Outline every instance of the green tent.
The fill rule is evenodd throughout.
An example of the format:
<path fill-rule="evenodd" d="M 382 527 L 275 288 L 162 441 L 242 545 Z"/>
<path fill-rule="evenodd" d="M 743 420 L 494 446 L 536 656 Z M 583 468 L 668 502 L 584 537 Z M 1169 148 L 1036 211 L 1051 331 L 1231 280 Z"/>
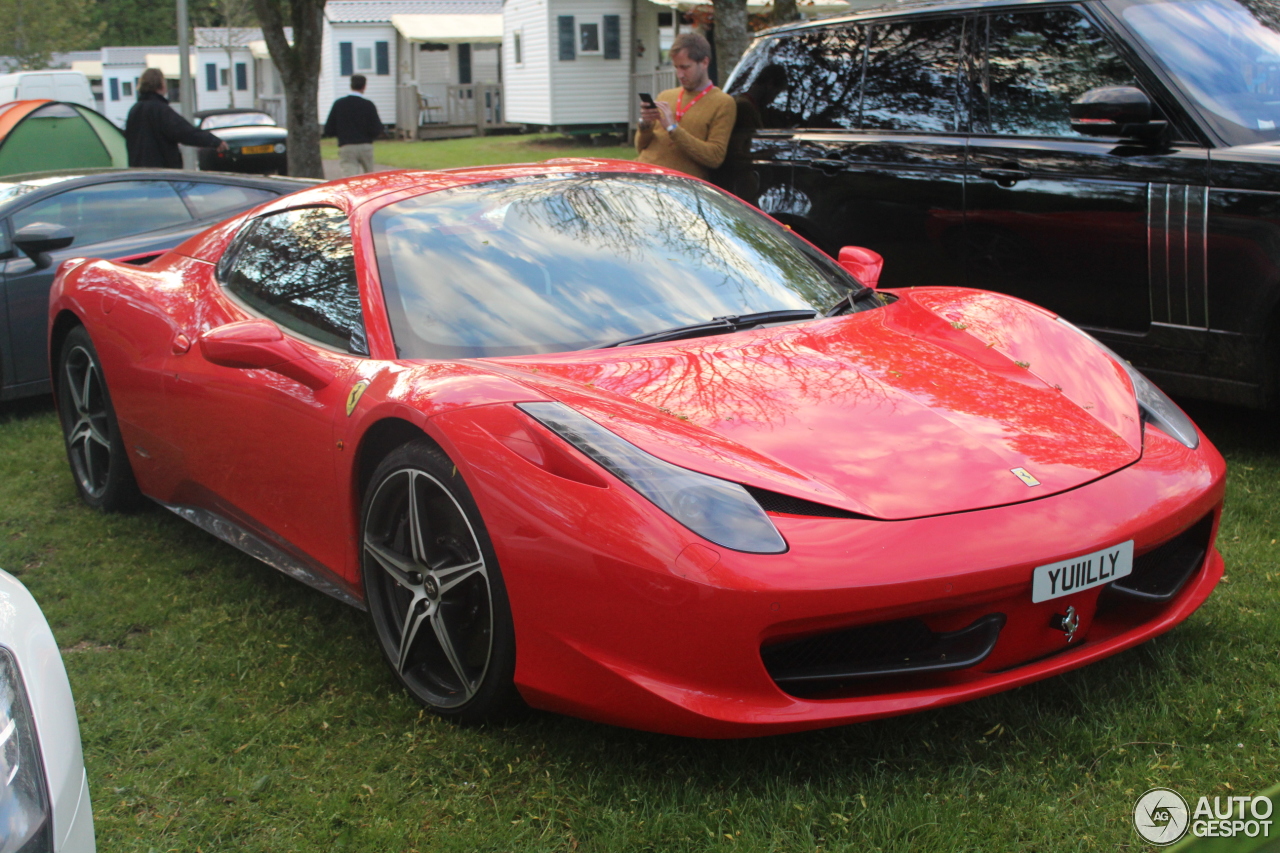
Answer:
<path fill-rule="evenodd" d="M 0 105 L 0 175 L 59 169 L 107 166 L 128 167 L 127 147 L 122 132 L 100 113 L 78 104 L 46 100 L 26 100 Z"/>

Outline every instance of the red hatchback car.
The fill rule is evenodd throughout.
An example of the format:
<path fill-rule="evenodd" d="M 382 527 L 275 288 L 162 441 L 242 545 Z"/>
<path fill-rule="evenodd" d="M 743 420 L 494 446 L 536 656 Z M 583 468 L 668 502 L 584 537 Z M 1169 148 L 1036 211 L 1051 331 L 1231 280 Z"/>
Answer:
<path fill-rule="evenodd" d="M 640 729 L 709 737 L 751 736 L 848 723 L 962 701 L 1074 669 L 1173 628 L 1206 599 L 1224 570 L 1213 544 L 1224 490 L 1224 461 L 1189 420 L 1139 373 L 1056 315 L 1012 297 L 952 287 L 877 292 L 875 255 L 849 248 L 838 263 L 756 210 L 697 180 L 636 164 L 576 159 L 529 166 L 363 176 L 296 193 L 226 222 L 143 267 L 80 259 L 63 264 L 50 301 L 51 357 L 71 468 L 83 499 L 107 510 L 146 496 L 269 564 L 369 612 L 388 663 L 415 698 L 442 716 L 484 720 L 524 704 Z"/>

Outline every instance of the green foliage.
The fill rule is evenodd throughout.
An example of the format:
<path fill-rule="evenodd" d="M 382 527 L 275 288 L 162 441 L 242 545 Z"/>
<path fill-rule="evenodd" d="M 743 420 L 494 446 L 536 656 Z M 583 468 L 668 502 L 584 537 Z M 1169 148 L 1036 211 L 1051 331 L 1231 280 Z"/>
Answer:
<path fill-rule="evenodd" d="M 5 22 L 0 32 L 0 54 L 16 58 L 24 69 L 37 69 L 47 67 L 52 52 L 73 50 L 92 46 L 101 34 L 102 28 L 91 20 L 92 0 L 0 0 L 0 21 Z"/>
<path fill-rule="evenodd" d="M 378 655 L 366 616 L 299 585 L 158 508 L 127 516 L 100 516 L 77 502 L 49 404 L 37 402 L 0 408 L 0 565 L 18 574 L 42 604 L 64 652 L 80 715 L 100 850 L 118 851 L 550 851 L 875 851 L 1145 850 L 1129 823 L 1134 801 L 1157 784 L 1194 796 L 1252 793 L 1272 786 L 1280 766 L 1280 618 L 1280 452 L 1270 415 L 1209 407 L 1192 411 L 1225 453 L 1233 470 L 1220 540 L 1229 576 L 1199 612 L 1169 634 L 1094 666 L 990 698 L 912 716 L 792 736 L 733 742 L 702 742 L 634 732 L 541 713 L 502 728 L 459 728 L 424 714 L 400 689 Z"/>
<path fill-rule="evenodd" d="M 91 10 L 92 19 L 102 27 L 101 44 L 116 46 L 143 45 L 177 45 L 176 22 L 176 8 L 174 4 L 158 4 L 144 0 L 95 0 Z"/>

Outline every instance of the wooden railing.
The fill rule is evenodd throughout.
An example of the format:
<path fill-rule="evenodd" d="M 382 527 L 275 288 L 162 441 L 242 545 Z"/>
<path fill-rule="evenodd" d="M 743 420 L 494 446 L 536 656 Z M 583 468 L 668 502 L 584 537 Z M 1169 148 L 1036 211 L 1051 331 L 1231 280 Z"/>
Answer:
<path fill-rule="evenodd" d="M 655 96 L 661 92 L 677 86 L 674 68 L 662 68 L 649 72 L 632 74 L 632 96 L 630 100 L 630 108 L 629 124 L 632 129 L 637 125 L 639 117 L 639 101 L 636 95 L 641 92 L 648 93 Z"/>
<path fill-rule="evenodd" d="M 482 133 L 487 128 L 504 124 L 503 88 L 501 84 L 448 85 L 442 111 L 444 123 L 474 125 Z"/>

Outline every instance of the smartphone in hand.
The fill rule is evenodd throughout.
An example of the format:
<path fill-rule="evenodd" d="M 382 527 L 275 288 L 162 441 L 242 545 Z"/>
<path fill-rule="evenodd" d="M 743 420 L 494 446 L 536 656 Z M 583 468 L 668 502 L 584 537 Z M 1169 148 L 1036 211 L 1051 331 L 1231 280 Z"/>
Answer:
<path fill-rule="evenodd" d="M 656 105 L 651 94 L 644 92 L 639 92 L 638 96 L 643 106 L 650 108 L 656 108 Z"/>

